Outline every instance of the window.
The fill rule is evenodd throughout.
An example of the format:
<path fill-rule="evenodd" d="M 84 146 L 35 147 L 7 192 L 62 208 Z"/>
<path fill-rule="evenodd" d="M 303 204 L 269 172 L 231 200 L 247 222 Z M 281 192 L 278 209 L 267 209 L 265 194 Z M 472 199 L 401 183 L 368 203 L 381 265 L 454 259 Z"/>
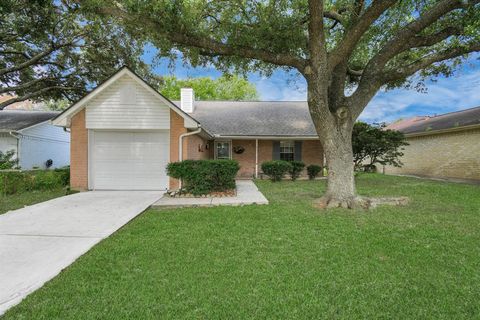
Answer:
<path fill-rule="evenodd" d="M 280 160 L 289 161 L 294 161 L 295 158 L 294 153 L 295 148 L 295 144 L 293 140 L 288 140 L 290 141 L 280 141 Z"/>
<path fill-rule="evenodd" d="M 230 147 L 230 142 L 228 141 L 216 141 L 215 144 L 215 158 L 218 159 L 229 159 L 231 158 Z"/>

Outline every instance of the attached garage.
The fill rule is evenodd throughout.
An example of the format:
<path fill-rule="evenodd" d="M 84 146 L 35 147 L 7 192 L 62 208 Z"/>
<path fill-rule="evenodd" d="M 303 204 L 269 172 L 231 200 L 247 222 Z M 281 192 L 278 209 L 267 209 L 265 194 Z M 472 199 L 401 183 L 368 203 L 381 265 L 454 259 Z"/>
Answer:
<path fill-rule="evenodd" d="M 90 132 L 90 170 L 89 189 L 100 190 L 165 190 L 168 186 L 168 178 L 165 171 L 165 168 L 169 161 L 169 131 L 165 130 L 152 132 L 148 131 L 144 132 L 140 131 L 100 131 L 94 130 Z"/>
<path fill-rule="evenodd" d="M 71 187 L 80 190 L 166 190 L 171 182 L 166 173 L 166 166 L 171 161 L 177 161 L 179 152 L 178 147 L 179 136 L 189 130 L 197 130 L 199 126 L 197 122 L 141 79 L 125 66 L 113 76 L 53 120 L 54 125 L 70 128 L 71 136 Z"/>

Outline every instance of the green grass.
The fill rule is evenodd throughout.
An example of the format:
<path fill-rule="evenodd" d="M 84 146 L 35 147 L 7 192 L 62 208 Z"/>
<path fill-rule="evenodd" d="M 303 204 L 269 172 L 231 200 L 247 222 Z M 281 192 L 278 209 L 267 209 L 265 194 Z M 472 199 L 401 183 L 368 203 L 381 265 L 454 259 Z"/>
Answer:
<path fill-rule="evenodd" d="M 273 183 L 258 180 L 259 187 L 272 203 L 268 206 L 197 208 L 162 211 L 149 210 L 93 249 L 57 277 L 7 313 L 4 319 L 246 319 L 251 318 L 296 319 L 331 318 L 335 319 L 380 318 L 414 319 L 471 319 L 480 316 L 480 187 L 475 186 L 378 175 L 362 175 L 357 180 L 359 193 L 372 196 L 409 196 L 413 202 L 407 207 L 383 207 L 367 212 L 342 210 L 319 211 L 311 207 L 311 201 L 323 193 L 324 181 L 305 181 Z"/>
<path fill-rule="evenodd" d="M 40 191 L 38 190 L 20 193 L 12 195 L 5 196 L 0 194 L 0 214 L 6 213 L 11 210 L 15 210 L 30 205 L 45 201 L 62 196 L 66 194 L 65 190 L 61 188 L 53 190 L 45 191 Z"/>

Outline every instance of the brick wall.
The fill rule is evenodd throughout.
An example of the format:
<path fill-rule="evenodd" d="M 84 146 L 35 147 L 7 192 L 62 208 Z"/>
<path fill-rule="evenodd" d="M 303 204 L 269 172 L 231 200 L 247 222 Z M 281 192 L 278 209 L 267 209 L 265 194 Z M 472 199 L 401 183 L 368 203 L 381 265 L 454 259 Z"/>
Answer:
<path fill-rule="evenodd" d="M 256 145 L 255 140 L 232 140 L 232 159 L 236 160 L 240 165 L 240 169 L 236 177 L 246 178 L 250 178 L 254 177 L 255 171 L 255 159 Z M 245 148 L 244 152 L 240 154 L 235 153 L 233 150 L 234 147 L 238 147 L 241 146 Z M 260 150 L 264 150 L 264 152 L 267 152 L 268 148 L 267 146 L 261 149 L 260 146 L 260 140 L 259 142 L 259 155 L 261 154 Z M 272 152 L 270 149 L 270 153 Z"/>
<path fill-rule="evenodd" d="M 419 137 L 411 137 L 406 140 L 411 144 L 404 149 L 404 156 L 400 159 L 405 165 L 401 168 L 397 168 L 389 166 L 385 167 L 385 173 L 390 174 L 407 174 L 432 177 L 466 179 L 480 180 L 480 129 L 468 130 L 450 133 L 437 134 Z"/>
<path fill-rule="evenodd" d="M 197 160 L 201 160 L 210 159 L 211 145 L 210 147 L 209 142 L 198 135 L 192 135 L 184 138 L 184 144 L 186 144 L 186 152 L 183 159 Z"/>
<path fill-rule="evenodd" d="M 70 137 L 71 141 L 70 148 L 70 184 L 72 189 L 79 190 L 88 190 L 88 131 L 85 127 L 85 109 L 84 109 L 71 118 Z"/>
<path fill-rule="evenodd" d="M 302 160 L 305 164 L 307 166 L 313 164 L 318 165 L 322 165 L 323 167 L 324 156 L 323 149 L 321 144 L 319 140 L 304 140 L 302 146 Z M 306 170 L 305 173 L 306 175 Z"/>
<path fill-rule="evenodd" d="M 250 178 L 254 176 L 255 172 L 255 140 L 232 140 L 232 148 L 236 146 L 243 146 L 246 150 L 241 154 L 232 153 L 232 158 L 238 161 L 241 167 L 237 177 L 244 178 Z M 318 140 L 304 140 L 302 146 L 302 161 L 307 165 L 314 164 L 323 165 L 323 150 L 321 144 Z M 273 140 L 258 140 L 258 160 L 259 172 L 261 172 L 261 165 L 263 162 L 272 160 L 273 154 Z M 306 176 L 306 169 L 303 174 Z"/>
<path fill-rule="evenodd" d="M 178 155 L 179 157 L 179 136 L 182 134 L 187 132 L 187 130 L 184 126 L 184 119 L 174 111 L 170 109 L 170 162 L 175 162 L 179 160 Z M 177 179 L 169 178 L 169 188 L 174 189 L 178 188 L 179 182 Z M 185 142 L 183 145 L 183 155 L 186 155 L 187 149 L 187 145 Z"/>

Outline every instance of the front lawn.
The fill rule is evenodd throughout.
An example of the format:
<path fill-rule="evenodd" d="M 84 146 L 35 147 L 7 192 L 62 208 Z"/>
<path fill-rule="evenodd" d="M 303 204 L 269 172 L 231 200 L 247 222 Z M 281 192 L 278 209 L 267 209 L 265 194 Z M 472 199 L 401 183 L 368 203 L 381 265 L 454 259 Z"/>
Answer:
<path fill-rule="evenodd" d="M 11 195 L 0 195 L 0 214 L 6 213 L 11 210 L 15 210 L 27 206 L 42 202 L 65 195 L 66 193 L 65 189 L 61 188 L 50 190 L 42 191 L 44 190 L 37 190 L 19 193 Z"/>
<path fill-rule="evenodd" d="M 341 210 L 319 211 L 312 208 L 311 201 L 323 193 L 324 181 L 287 181 L 273 184 L 268 181 L 258 181 L 259 187 L 271 202 L 269 206 L 198 208 L 159 211 L 149 210 L 94 248 L 56 278 L 7 313 L 5 319 L 242 319 L 250 318 L 301 319 L 333 318 L 338 319 L 374 318 L 423 319 L 471 319 L 480 315 L 480 187 L 371 174 L 358 177 L 358 188 L 361 194 L 375 196 L 409 196 L 413 202 L 407 207 L 382 207 L 369 212 Z"/>

